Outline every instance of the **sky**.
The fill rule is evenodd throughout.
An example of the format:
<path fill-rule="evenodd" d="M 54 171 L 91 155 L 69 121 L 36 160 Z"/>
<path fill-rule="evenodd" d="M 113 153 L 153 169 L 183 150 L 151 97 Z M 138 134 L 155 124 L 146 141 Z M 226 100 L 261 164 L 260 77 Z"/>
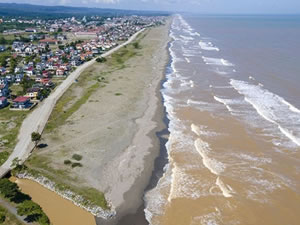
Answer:
<path fill-rule="evenodd" d="M 212 14 L 300 14 L 300 0 L 0 0 L 0 2 L 28 3 L 42 5 L 55 5 L 78 6 L 91 7 L 124 9 L 147 10 L 172 11 L 183 12 L 181 11 Z"/>

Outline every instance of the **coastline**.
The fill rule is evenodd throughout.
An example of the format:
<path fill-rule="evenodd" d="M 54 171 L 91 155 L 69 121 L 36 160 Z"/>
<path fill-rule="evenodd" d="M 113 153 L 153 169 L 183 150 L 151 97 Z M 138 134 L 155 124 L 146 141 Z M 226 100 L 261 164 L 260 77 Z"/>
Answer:
<path fill-rule="evenodd" d="M 169 56 L 168 49 L 170 40 L 169 35 L 169 31 L 172 18 L 170 18 L 167 25 L 168 35 L 166 45 L 163 52 L 161 50 L 160 54 L 165 55 L 164 58 L 163 68 L 158 71 L 160 74 L 151 84 L 152 88 L 147 90 L 147 95 L 151 97 L 148 102 L 148 106 L 143 117 L 138 119 L 137 123 L 139 123 L 139 128 L 134 137 L 131 145 L 135 146 L 139 141 L 142 134 L 144 134 L 144 138 L 148 139 L 149 143 L 148 152 L 144 159 L 144 168 L 142 173 L 136 179 L 134 183 L 128 191 L 124 195 L 124 201 L 120 206 L 116 208 L 117 215 L 109 220 L 104 220 L 100 218 L 96 218 L 97 225 L 112 225 L 116 224 L 121 225 L 134 225 L 132 224 L 144 225 L 148 224 L 144 212 L 144 202 L 143 197 L 146 191 L 154 187 L 155 185 L 155 179 L 159 179 L 156 174 L 157 164 L 160 165 L 165 164 L 165 157 L 162 152 L 166 153 L 165 144 L 167 142 L 168 134 L 167 123 L 168 125 L 165 109 L 163 102 L 163 97 L 161 93 L 162 86 L 165 81 L 165 75 L 167 67 L 169 63 Z M 149 128 L 143 129 L 143 124 Z"/>
<path fill-rule="evenodd" d="M 129 214 L 135 213 L 143 203 L 144 192 L 149 183 L 154 167 L 154 162 L 159 155 L 160 142 L 156 134 L 166 129 L 163 119 L 163 110 L 162 97 L 160 91 L 165 74 L 166 65 L 168 61 L 169 26 L 171 18 L 164 26 L 152 28 L 138 38 L 142 47 L 139 53 L 127 62 L 125 66 L 110 73 L 106 84 L 90 96 L 89 100 L 85 103 L 69 118 L 67 123 L 60 126 L 58 131 L 64 135 L 63 144 L 68 142 L 68 137 L 74 137 L 72 132 L 77 128 L 84 133 L 85 129 L 79 122 L 86 121 L 90 133 L 85 133 L 90 135 L 81 136 L 80 144 L 85 146 L 87 151 L 89 147 L 92 152 L 83 151 L 90 156 L 97 153 L 98 160 L 102 153 L 94 152 L 90 145 L 95 135 L 98 141 L 103 134 L 117 137 L 122 139 L 117 145 L 119 149 L 115 155 L 111 155 L 111 151 L 107 151 L 102 159 L 109 163 L 101 163 L 93 158 L 84 156 L 83 161 L 84 167 L 71 170 L 80 178 L 80 182 L 105 193 L 105 197 L 117 214 L 114 218 L 107 220 L 97 219 L 98 224 L 116 224 L 120 219 Z M 57 159 L 55 155 L 59 151 L 59 158 L 63 161 L 62 155 L 66 151 L 60 152 L 59 143 L 54 144 L 50 140 L 52 135 L 46 132 L 44 139 L 50 145 L 45 149 L 33 153 L 34 157 L 49 152 Z M 116 116 L 121 119 L 118 126 L 127 126 L 124 131 L 131 134 L 119 137 L 119 131 L 114 128 L 111 120 L 115 123 Z M 88 73 L 96 68 L 95 73 L 103 70 L 103 64 L 94 64 L 84 71 Z M 124 109 L 124 103 L 119 99 L 124 97 L 125 103 L 134 104 L 133 108 Z M 108 139 L 106 147 L 115 148 L 114 137 L 109 143 Z M 97 115 L 91 116 L 92 111 L 96 111 Z M 104 106 L 118 107 L 113 109 Z M 104 110 L 108 110 L 108 118 Z M 83 118 L 82 114 L 91 119 Z M 97 167 L 92 167 L 96 161 Z M 111 134 L 112 128 L 116 133 Z M 131 88 L 138 89 L 132 92 Z M 117 94 L 122 90 L 120 97 Z M 117 114 L 112 116 L 111 111 Z M 102 145 L 97 145 L 98 150 Z M 120 115 L 119 109 L 124 115 Z M 100 121 L 96 125 L 95 120 Z M 93 127 L 88 125 L 90 121 Z M 124 90 L 124 86 L 129 85 Z M 102 120 L 97 120 L 98 116 Z M 48 189 L 47 185 L 42 185 Z M 127 177 L 124 181 L 123 177 Z"/>

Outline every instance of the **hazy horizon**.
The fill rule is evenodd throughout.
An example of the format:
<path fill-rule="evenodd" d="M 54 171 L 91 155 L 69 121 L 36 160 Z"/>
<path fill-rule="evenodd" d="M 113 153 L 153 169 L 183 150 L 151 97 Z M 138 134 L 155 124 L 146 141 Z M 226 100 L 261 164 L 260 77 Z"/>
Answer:
<path fill-rule="evenodd" d="M 54 6 L 60 5 L 61 6 L 86 7 L 108 8 L 115 9 L 138 10 L 152 10 L 159 11 L 182 12 L 190 12 L 200 14 L 235 14 L 240 15 L 263 14 L 300 14 L 300 1 L 294 0 L 279 0 L 275 2 L 272 0 L 263 0 L 265 1 L 257 0 L 246 0 L 242 2 L 238 0 L 230 0 L 225 2 L 224 0 L 159 0 L 87 0 L 50 0 L 46 2 L 39 0 L 0 0 L 0 3 L 9 3 L 30 4 Z"/>

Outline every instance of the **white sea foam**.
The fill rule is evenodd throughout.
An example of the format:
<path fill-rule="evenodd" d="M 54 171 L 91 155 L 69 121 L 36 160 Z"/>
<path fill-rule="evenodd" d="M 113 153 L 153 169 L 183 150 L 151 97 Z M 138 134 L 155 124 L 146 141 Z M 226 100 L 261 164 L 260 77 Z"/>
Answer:
<path fill-rule="evenodd" d="M 300 110 L 285 100 L 285 99 L 282 98 L 280 99 L 283 104 L 287 105 L 292 112 L 299 113 L 300 115 Z"/>
<path fill-rule="evenodd" d="M 245 160 L 259 164 L 264 164 L 271 163 L 272 161 L 272 159 L 271 158 L 259 157 L 243 153 L 241 153 L 237 155 L 237 157 L 243 160 Z"/>
<path fill-rule="evenodd" d="M 220 50 L 219 48 L 214 46 L 211 42 L 208 42 L 200 41 L 199 44 L 201 48 L 202 49 L 208 51 L 220 51 Z"/>
<path fill-rule="evenodd" d="M 208 143 L 203 141 L 199 138 L 195 141 L 195 148 L 202 158 L 203 163 L 206 168 L 212 173 L 216 175 L 217 175 L 221 174 L 224 170 L 226 168 L 224 164 L 218 161 L 213 158 L 209 157 L 209 153 L 211 150 Z"/>
<path fill-rule="evenodd" d="M 277 126 L 279 131 L 297 145 L 300 146 L 300 110 L 291 104 L 281 97 L 265 89 L 258 85 L 250 84 L 244 81 L 235 80 L 231 79 L 230 83 L 239 93 L 245 96 L 245 100 L 254 108 L 261 117 Z"/>
<path fill-rule="evenodd" d="M 225 106 L 229 112 L 233 112 L 233 110 L 229 105 L 230 100 L 224 99 L 222 99 L 218 97 L 214 96 L 214 99 L 219 102 L 225 105 Z"/>
<path fill-rule="evenodd" d="M 180 35 L 181 38 L 186 41 L 192 41 L 195 39 L 193 37 L 183 36 L 185 35 Z"/>
<path fill-rule="evenodd" d="M 220 71 L 218 67 L 216 70 L 213 71 L 220 75 L 226 75 L 229 73 L 225 71 Z"/>
<path fill-rule="evenodd" d="M 210 88 L 221 89 L 233 89 L 233 87 L 231 86 L 216 86 L 210 85 Z"/>
<path fill-rule="evenodd" d="M 191 130 L 196 134 L 197 134 L 199 137 L 202 133 L 200 129 L 200 127 L 199 127 L 194 124 L 191 125 Z"/>
<path fill-rule="evenodd" d="M 222 217 L 221 212 L 216 206 L 215 211 L 214 211 L 207 214 L 195 217 L 194 217 L 192 222 L 191 225 L 200 225 L 198 224 L 205 225 L 214 225 L 225 224 L 222 221 Z"/>
<path fill-rule="evenodd" d="M 227 60 L 226 60 L 222 58 L 214 58 L 206 57 L 202 56 L 203 61 L 208 65 L 226 66 L 235 66 Z"/>
<path fill-rule="evenodd" d="M 193 100 L 189 99 L 187 101 L 188 106 L 189 105 L 208 105 L 208 102 L 198 101 Z"/>
<path fill-rule="evenodd" d="M 220 178 L 219 176 L 216 180 L 216 184 L 220 189 L 222 192 L 223 196 L 227 198 L 232 197 L 232 194 L 235 193 L 232 188 L 228 185 L 225 184 Z"/>
<path fill-rule="evenodd" d="M 191 62 L 189 58 L 185 57 L 186 62 L 189 63 Z"/>
<path fill-rule="evenodd" d="M 208 189 L 208 185 L 202 182 L 191 174 L 187 173 L 189 172 L 184 170 L 186 169 L 184 168 L 179 167 L 175 164 L 172 170 L 172 177 L 171 188 L 170 193 L 168 197 L 168 201 L 170 202 L 174 199 L 179 198 L 184 198 L 197 199 L 201 197 L 202 196 L 206 196 L 209 194 L 206 190 Z M 201 186 L 203 188 L 198 188 Z"/>

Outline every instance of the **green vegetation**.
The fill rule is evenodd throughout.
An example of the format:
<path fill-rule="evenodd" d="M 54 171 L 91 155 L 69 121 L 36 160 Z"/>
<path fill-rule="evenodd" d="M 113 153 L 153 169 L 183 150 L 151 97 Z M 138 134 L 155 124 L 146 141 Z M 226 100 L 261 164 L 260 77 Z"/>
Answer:
<path fill-rule="evenodd" d="M 137 41 L 133 43 L 134 48 L 137 49 L 141 49 L 141 46 L 139 42 Z"/>
<path fill-rule="evenodd" d="M 82 164 L 77 162 L 73 163 L 72 163 L 71 167 L 73 168 L 78 167 L 82 167 Z"/>
<path fill-rule="evenodd" d="M 26 117 L 28 112 L 24 111 L 10 111 L 8 106 L 5 108 L 0 110 L 0 146 L 2 150 L 0 151 L 6 151 L 10 152 L 14 147 L 16 143 L 17 138 L 20 127 L 23 121 Z"/>
<path fill-rule="evenodd" d="M 46 225 L 50 224 L 49 218 L 47 216 L 43 211 L 41 207 L 37 204 L 30 200 L 25 200 L 17 206 L 17 213 L 22 216 L 26 216 L 28 220 L 33 222 L 37 222 L 42 225 Z"/>
<path fill-rule="evenodd" d="M 6 51 L 7 52 L 2 52 L 0 55 L 0 66 L 5 67 L 7 66 L 7 60 L 11 57 L 11 53 Z"/>
<path fill-rule="evenodd" d="M 26 74 L 20 84 L 22 88 L 22 92 L 21 93 L 17 93 L 21 95 L 22 95 L 26 93 L 28 88 L 31 88 L 35 83 L 35 81 L 27 76 Z"/>
<path fill-rule="evenodd" d="M 0 206 L 0 224 L 7 225 L 22 225 L 24 224 L 20 222 L 14 215 L 9 212 L 4 208 Z"/>
<path fill-rule="evenodd" d="M 64 160 L 64 164 L 67 165 L 71 165 L 72 163 L 72 161 L 68 160 Z"/>
<path fill-rule="evenodd" d="M 95 60 L 99 63 L 103 63 L 107 61 L 107 59 L 103 57 L 99 57 Z"/>
<path fill-rule="evenodd" d="M 35 146 L 37 146 L 38 143 L 41 139 L 41 134 L 37 133 L 39 132 L 34 132 L 31 134 L 31 138 L 32 142 L 35 142 Z"/>
<path fill-rule="evenodd" d="M 2 151 L 4 152 L 0 152 L 0 166 L 8 159 L 9 155 L 10 154 L 6 151 Z"/>
<path fill-rule="evenodd" d="M 45 213 L 44 213 L 39 205 L 33 202 L 29 196 L 20 192 L 20 191 L 17 185 L 6 178 L 2 179 L 0 179 L 0 192 L 1 196 L 13 203 L 17 205 L 17 211 L 18 215 L 22 216 L 26 216 L 26 220 L 33 222 L 37 222 L 41 225 L 49 225 L 50 223 L 49 219 Z"/>
<path fill-rule="evenodd" d="M 116 96 L 121 96 L 123 94 L 121 93 L 115 93 Z"/>
<path fill-rule="evenodd" d="M 77 161 L 83 160 L 82 159 L 83 157 L 82 156 L 78 154 L 74 154 L 72 157 L 72 159 L 76 160 Z"/>
<path fill-rule="evenodd" d="M 46 132 L 48 132 L 52 131 L 59 126 L 65 123 L 65 121 L 85 103 L 86 103 L 90 96 L 96 91 L 99 86 L 99 83 L 97 83 L 92 85 L 84 91 L 84 94 L 69 108 L 65 110 L 64 109 L 66 104 L 72 100 L 72 98 L 68 93 L 68 91 L 63 95 L 56 105 L 50 117 L 46 126 Z"/>

